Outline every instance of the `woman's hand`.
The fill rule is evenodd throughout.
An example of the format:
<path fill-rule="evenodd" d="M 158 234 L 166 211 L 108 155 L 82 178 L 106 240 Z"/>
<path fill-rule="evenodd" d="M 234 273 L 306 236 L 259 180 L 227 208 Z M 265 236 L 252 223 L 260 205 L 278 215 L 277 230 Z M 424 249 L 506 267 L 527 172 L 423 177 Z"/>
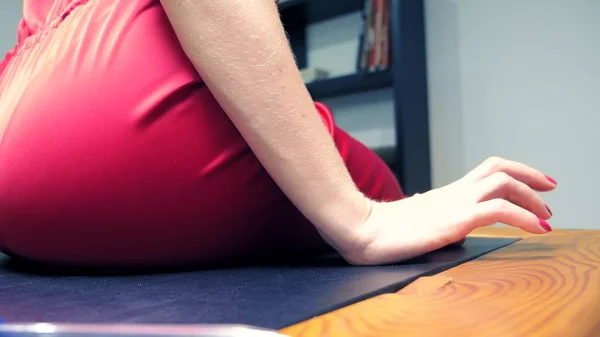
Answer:
<path fill-rule="evenodd" d="M 353 236 L 356 243 L 349 247 L 337 247 L 349 263 L 364 265 L 392 263 L 411 258 L 443 247 L 461 240 L 475 228 L 490 225 L 499 222 L 520 228 L 530 233 L 543 234 L 552 230 L 546 221 L 552 216 L 550 210 L 535 191 L 551 191 L 557 186 L 553 179 L 534 169 L 519 163 L 497 158 L 490 158 L 458 181 L 446 186 L 402 200 L 388 203 L 373 203 L 370 216 Z"/>

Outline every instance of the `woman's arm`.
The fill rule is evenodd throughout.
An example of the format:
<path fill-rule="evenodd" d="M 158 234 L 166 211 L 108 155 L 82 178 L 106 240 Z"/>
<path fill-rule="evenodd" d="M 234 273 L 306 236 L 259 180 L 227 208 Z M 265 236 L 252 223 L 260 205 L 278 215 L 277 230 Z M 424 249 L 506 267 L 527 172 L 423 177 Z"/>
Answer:
<path fill-rule="evenodd" d="M 283 191 L 307 218 L 311 220 L 326 238 L 344 241 L 351 246 L 353 226 L 358 226 L 367 218 L 370 211 L 370 202 L 355 186 L 331 138 L 319 116 L 299 72 L 279 17 L 275 0 L 160 0 L 185 51 L 206 84 L 264 166 Z"/>

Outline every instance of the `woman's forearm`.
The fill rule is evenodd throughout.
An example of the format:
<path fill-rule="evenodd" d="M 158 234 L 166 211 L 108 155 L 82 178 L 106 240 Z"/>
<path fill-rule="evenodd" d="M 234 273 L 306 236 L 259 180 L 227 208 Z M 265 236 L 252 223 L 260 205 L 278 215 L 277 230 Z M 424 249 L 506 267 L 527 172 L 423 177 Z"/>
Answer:
<path fill-rule="evenodd" d="M 340 231 L 348 231 L 367 217 L 370 207 L 365 197 L 356 188 L 331 138 L 319 116 L 298 70 L 284 32 L 274 0 L 161 0 L 163 5 L 184 50 L 211 91 L 268 172 L 288 197 L 305 216 L 311 220 L 324 235 L 338 237 Z"/>

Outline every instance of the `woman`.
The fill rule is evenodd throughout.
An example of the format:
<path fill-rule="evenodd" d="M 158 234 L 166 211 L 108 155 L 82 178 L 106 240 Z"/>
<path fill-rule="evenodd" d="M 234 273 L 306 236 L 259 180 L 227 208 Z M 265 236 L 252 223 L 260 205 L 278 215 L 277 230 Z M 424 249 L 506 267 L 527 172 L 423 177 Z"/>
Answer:
<path fill-rule="evenodd" d="M 45 262 L 94 266 L 151 266 L 209 262 L 256 253 L 307 253 L 333 247 L 351 264 L 377 264 L 397 262 L 459 241 L 475 228 L 501 222 L 538 234 L 549 232 L 550 211 L 536 192 L 554 190 L 556 183 L 539 171 L 519 163 L 496 158 L 485 162 L 455 183 L 406 199 L 390 171 L 374 154 L 335 125 L 326 106 L 312 102 L 297 69 L 273 0 L 130 0 L 24 0 L 24 16 L 18 28 L 18 43 L 0 66 L 0 247 L 16 255 Z"/>

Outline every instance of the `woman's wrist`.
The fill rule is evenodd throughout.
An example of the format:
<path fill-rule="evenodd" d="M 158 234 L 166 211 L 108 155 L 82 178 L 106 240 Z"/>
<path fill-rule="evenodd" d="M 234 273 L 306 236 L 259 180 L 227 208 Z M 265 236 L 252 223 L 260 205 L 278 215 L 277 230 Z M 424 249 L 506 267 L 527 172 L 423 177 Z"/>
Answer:
<path fill-rule="evenodd" d="M 364 235 L 362 234 L 364 225 L 368 220 L 371 214 L 373 206 L 375 202 L 356 189 L 355 192 L 349 192 L 342 196 L 333 203 L 325 204 L 315 216 L 314 224 L 319 231 L 323 238 L 339 252 L 344 255 L 348 254 L 361 249 L 361 240 Z"/>

